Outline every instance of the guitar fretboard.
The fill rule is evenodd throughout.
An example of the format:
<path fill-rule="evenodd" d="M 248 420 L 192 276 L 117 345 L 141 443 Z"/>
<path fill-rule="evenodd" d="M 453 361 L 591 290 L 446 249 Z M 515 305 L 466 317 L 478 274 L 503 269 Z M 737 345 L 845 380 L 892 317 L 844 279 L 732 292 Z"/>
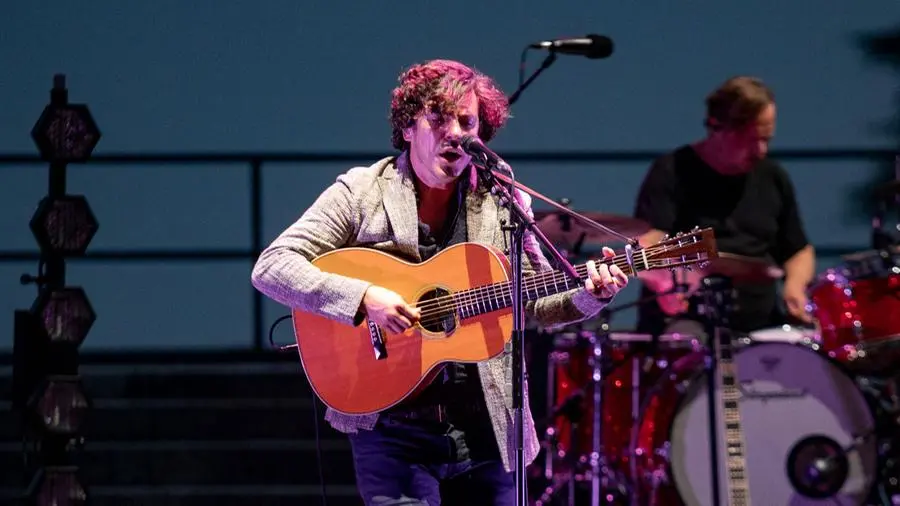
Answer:
<path fill-rule="evenodd" d="M 508 281 L 461 291 L 453 293 L 453 301 L 458 315 L 462 318 L 469 318 L 494 311 L 511 307 L 512 303 L 512 282 Z M 580 277 L 578 282 L 561 272 L 555 271 L 527 277 L 522 280 L 523 298 L 527 301 L 534 301 L 540 298 L 582 287 L 584 280 L 588 277 L 586 264 L 574 266 L 576 274 Z M 610 259 L 596 260 L 598 264 L 602 262 L 608 265 L 616 265 L 626 273 L 632 273 L 624 254 Z M 634 271 L 646 270 L 650 268 L 650 263 L 643 255 L 635 260 Z"/>
<path fill-rule="evenodd" d="M 728 504 L 732 506 L 746 506 L 751 505 L 749 487 L 746 472 L 745 445 L 741 425 L 741 418 L 739 408 L 740 393 L 736 381 L 736 368 L 732 358 L 731 337 L 723 332 L 723 337 L 716 344 L 718 369 L 718 374 L 721 385 L 721 400 L 723 408 L 723 424 L 725 428 L 724 438 L 726 453 L 727 484 L 729 499 Z"/>
<path fill-rule="evenodd" d="M 704 260 L 708 252 L 685 250 L 686 246 L 700 243 L 699 235 L 692 235 L 670 240 L 658 245 L 635 249 L 630 257 L 624 253 L 608 258 L 594 259 L 595 264 L 617 265 L 626 275 L 633 276 L 642 271 L 692 264 Z M 510 307 L 512 303 L 512 281 L 506 281 L 455 292 L 452 296 L 453 309 L 460 318 L 467 318 Z M 579 278 L 578 282 L 561 271 L 549 270 L 522 279 L 523 298 L 528 302 L 583 286 L 584 280 L 588 277 L 587 263 L 573 266 Z M 688 251 L 679 255 L 682 250 Z"/>
<path fill-rule="evenodd" d="M 594 259 L 597 265 L 616 266 L 629 276 L 636 276 L 640 271 L 686 266 L 707 260 L 716 253 L 712 231 L 705 228 L 686 235 L 680 234 L 655 245 L 636 248 L 608 258 Z M 450 315 L 465 319 L 512 307 L 512 281 L 508 280 L 454 292 L 423 301 L 418 307 L 423 309 L 422 317 L 431 321 Z M 555 270 L 545 270 L 526 277 L 522 280 L 522 298 L 528 302 L 566 291 L 582 287 L 588 276 L 587 263 L 573 266 L 578 279 L 574 279 L 563 272 Z"/>

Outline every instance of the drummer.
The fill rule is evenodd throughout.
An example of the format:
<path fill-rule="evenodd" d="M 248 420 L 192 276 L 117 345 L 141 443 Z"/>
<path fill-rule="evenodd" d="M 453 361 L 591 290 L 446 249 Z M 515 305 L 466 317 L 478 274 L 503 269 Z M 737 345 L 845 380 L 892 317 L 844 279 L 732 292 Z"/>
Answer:
<path fill-rule="evenodd" d="M 655 244 L 664 235 L 689 230 L 695 226 L 714 229 L 718 250 L 751 258 L 760 264 L 778 266 L 784 274 L 783 290 L 779 298 L 775 280 L 735 280 L 737 308 L 731 314 L 729 327 L 737 331 L 748 332 L 785 323 L 808 323 L 806 290 L 815 273 L 815 251 L 806 236 L 790 178 L 779 164 L 766 157 L 776 122 L 776 107 L 773 93 L 760 79 L 740 75 L 728 80 L 706 97 L 706 137 L 691 144 L 682 146 L 653 162 L 641 186 L 634 214 L 651 225 L 652 230 L 639 237 L 643 246 Z M 705 272 L 677 272 L 685 293 L 664 295 L 638 309 L 638 331 L 647 333 L 684 332 L 699 334 L 695 293 Z M 671 292 L 674 282 L 671 272 L 663 270 L 641 273 L 643 296 Z"/>

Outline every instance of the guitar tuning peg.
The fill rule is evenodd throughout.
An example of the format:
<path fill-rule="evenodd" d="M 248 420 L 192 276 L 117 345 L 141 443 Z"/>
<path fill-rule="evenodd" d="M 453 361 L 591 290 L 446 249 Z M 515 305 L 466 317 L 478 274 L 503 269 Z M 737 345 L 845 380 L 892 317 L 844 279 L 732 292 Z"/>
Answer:
<path fill-rule="evenodd" d="M 692 228 L 692 232 L 697 232 L 701 229 L 700 228 L 699 226 L 695 226 Z"/>

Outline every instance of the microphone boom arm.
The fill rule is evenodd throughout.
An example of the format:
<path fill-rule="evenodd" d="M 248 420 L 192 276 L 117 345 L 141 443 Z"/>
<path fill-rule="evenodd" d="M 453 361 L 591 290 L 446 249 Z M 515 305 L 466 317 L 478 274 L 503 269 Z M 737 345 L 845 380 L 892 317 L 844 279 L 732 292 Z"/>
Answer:
<path fill-rule="evenodd" d="M 508 185 L 519 187 L 519 183 L 508 176 L 486 166 L 476 169 L 483 181 L 494 189 L 501 201 L 507 201 L 514 219 L 518 220 L 523 228 L 532 232 L 538 240 L 550 253 L 563 272 L 575 281 L 581 282 L 581 278 L 575 269 L 552 244 L 540 229 L 535 222 L 519 204 L 514 195 L 501 182 Z"/>
<path fill-rule="evenodd" d="M 513 94 L 512 93 L 508 99 L 509 106 L 518 101 L 519 98 L 522 93 L 541 73 L 552 65 L 557 60 L 556 52 L 551 51 L 545 58 L 539 68 L 534 71 L 528 79 L 520 83 L 518 87 Z M 525 55 L 530 47 L 526 47 L 522 55 L 521 68 L 524 68 Z"/>
<path fill-rule="evenodd" d="M 560 204 L 532 189 L 516 181 L 512 181 L 507 175 L 497 171 L 493 171 L 494 176 L 508 184 L 512 183 L 517 188 L 542 201 L 549 204 L 556 209 L 565 213 L 577 219 L 586 225 L 597 230 L 609 235 L 615 236 L 632 247 L 639 246 L 638 242 L 635 238 L 631 238 L 612 229 Z M 632 262 L 629 257 L 629 264 Z"/>

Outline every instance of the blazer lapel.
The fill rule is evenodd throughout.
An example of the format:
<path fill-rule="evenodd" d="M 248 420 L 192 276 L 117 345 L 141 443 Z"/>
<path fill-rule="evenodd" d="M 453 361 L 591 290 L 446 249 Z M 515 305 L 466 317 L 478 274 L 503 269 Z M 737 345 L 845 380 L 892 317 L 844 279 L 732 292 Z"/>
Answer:
<path fill-rule="evenodd" d="M 394 235 L 394 239 L 399 249 L 401 254 L 417 261 L 421 261 L 418 249 L 418 215 L 416 207 L 415 192 L 412 179 L 405 162 L 405 153 L 397 157 L 394 165 L 386 167 L 379 181 L 383 196 L 383 204 Z"/>
<path fill-rule="evenodd" d="M 473 242 L 480 242 L 495 245 L 498 232 L 500 225 L 497 220 L 498 216 L 498 211 L 495 199 L 491 196 L 482 196 L 476 191 L 469 191 L 466 198 L 467 214 L 467 231 L 468 239 Z"/>

